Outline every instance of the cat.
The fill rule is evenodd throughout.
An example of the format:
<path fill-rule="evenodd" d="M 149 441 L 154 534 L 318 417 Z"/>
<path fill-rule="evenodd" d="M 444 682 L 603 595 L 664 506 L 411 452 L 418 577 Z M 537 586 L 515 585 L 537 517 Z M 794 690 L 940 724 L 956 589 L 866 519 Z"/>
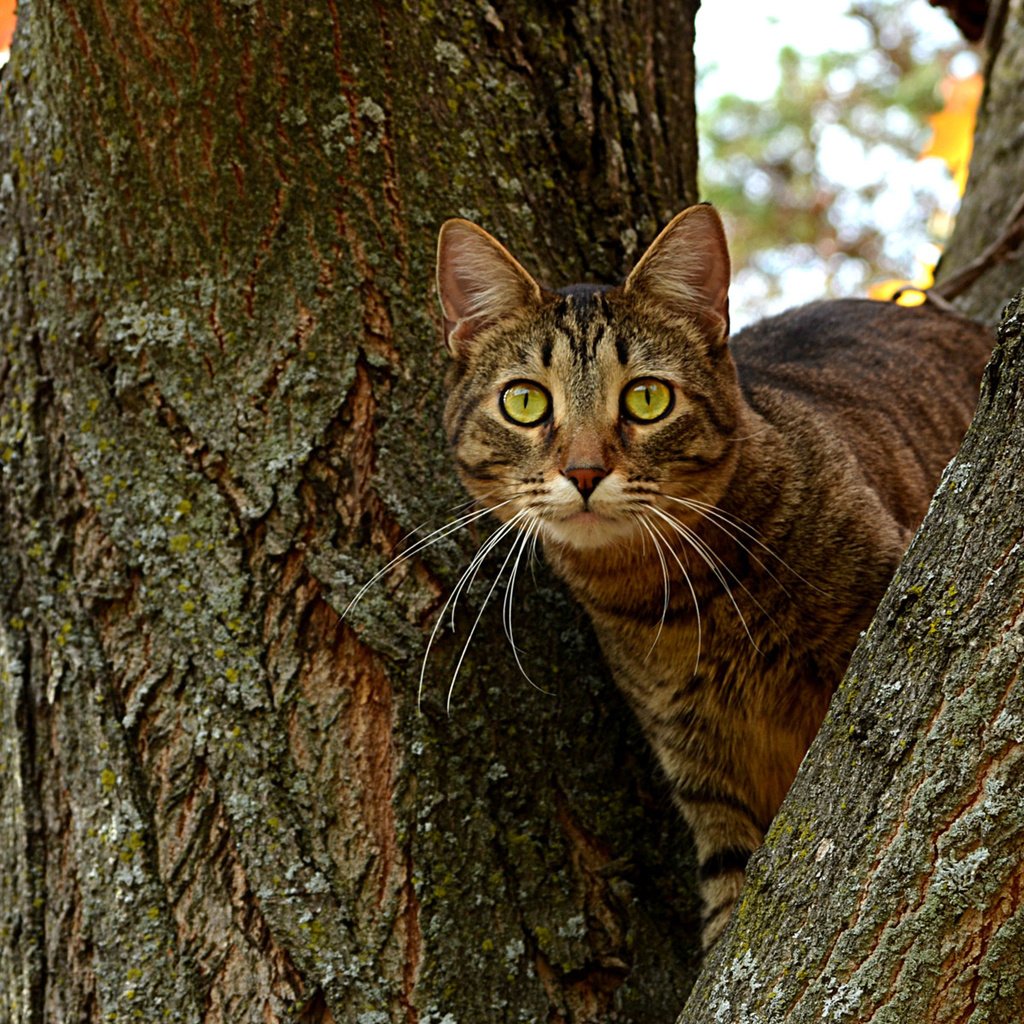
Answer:
<path fill-rule="evenodd" d="M 467 220 L 449 220 L 439 232 L 437 277 L 446 344 L 453 358 L 444 423 L 461 480 L 471 496 L 509 527 L 540 538 L 546 558 L 588 613 L 615 681 L 628 698 L 671 786 L 674 800 L 692 831 L 697 853 L 705 950 L 721 935 L 739 895 L 748 858 L 758 847 L 820 725 L 845 667 L 970 421 L 993 338 L 987 329 L 951 313 L 856 299 L 821 301 L 760 322 L 729 338 L 729 256 L 721 219 L 704 203 L 677 214 L 648 248 L 620 288 L 579 285 L 545 291 L 497 240 Z"/>

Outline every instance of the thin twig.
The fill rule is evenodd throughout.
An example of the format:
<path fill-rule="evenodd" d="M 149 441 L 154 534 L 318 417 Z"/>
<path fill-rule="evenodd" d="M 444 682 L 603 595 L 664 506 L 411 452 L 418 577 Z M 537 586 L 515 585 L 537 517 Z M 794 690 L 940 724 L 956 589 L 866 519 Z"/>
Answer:
<path fill-rule="evenodd" d="M 939 284 L 924 291 L 925 297 L 941 307 L 944 299 L 948 307 L 949 301 L 959 296 L 988 270 L 995 265 L 1011 261 L 1019 256 L 1018 250 L 1024 240 L 1024 193 L 1018 199 L 1007 219 L 1007 225 L 1003 232 L 973 260 Z"/>

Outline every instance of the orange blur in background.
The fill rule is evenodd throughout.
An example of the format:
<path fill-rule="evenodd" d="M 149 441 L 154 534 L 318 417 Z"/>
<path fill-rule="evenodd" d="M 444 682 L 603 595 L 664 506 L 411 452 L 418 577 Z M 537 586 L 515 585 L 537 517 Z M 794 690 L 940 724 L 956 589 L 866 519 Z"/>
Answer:
<path fill-rule="evenodd" d="M 9 49 L 14 30 L 16 19 L 16 0 L 0 0 L 0 51 Z"/>

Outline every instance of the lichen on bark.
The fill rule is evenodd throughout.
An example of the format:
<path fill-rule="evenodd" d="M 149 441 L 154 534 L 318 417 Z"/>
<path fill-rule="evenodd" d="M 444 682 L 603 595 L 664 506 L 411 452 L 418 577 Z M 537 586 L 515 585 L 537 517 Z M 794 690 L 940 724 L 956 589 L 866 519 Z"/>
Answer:
<path fill-rule="evenodd" d="M 628 20 L 612 3 L 507 10 L 458 2 L 394 8 L 329 0 L 142 4 L 35 0 L 20 5 L 18 37 L 0 89 L 2 389 L 0 511 L 3 790 L 0 799 L 0 1015 L 23 1024 L 52 1020 L 390 1020 L 577 1019 L 616 1011 L 640 1022 L 673 1012 L 695 970 L 697 925 L 687 842 L 583 624 L 542 569 L 528 607 L 551 631 L 521 631 L 522 661 L 549 696 L 519 679 L 496 613 L 482 622 L 447 717 L 443 698 L 466 628 L 438 643 L 418 707 L 418 672 L 429 622 L 480 536 L 451 540 L 376 588 L 344 623 L 338 614 L 405 533 L 460 501 L 439 426 L 445 362 L 431 289 L 435 229 L 449 214 L 479 215 L 551 281 L 612 278 L 664 218 L 695 197 L 690 5 L 638 4 Z"/>

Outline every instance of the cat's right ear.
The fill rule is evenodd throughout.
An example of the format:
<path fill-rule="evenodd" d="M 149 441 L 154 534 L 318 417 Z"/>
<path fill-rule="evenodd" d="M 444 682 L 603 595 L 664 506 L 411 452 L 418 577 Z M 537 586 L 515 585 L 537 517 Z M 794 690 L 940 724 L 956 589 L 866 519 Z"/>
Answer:
<path fill-rule="evenodd" d="M 503 246 L 483 229 L 464 219 L 451 219 L 442 225 L 438 238 L 437 283 L 444 324 L 445 344 L 454 357 L 465 358 L 480 332 L 504 318 L 541 301 L 540 287 Z"/>
<path fill-rule="evenodd" d="M 649 247 L 628 277 L 624 287 L 625 294 L 640 296 L 674 313 L 702 316 L 714 325 L 722 338 L 727 337 L 729 326 L 728 292 L 730 280 L 730 263 L 726 238 L 721 219 L 709 204 L 699 204 L 688 208 L 673 218 Z"/>

